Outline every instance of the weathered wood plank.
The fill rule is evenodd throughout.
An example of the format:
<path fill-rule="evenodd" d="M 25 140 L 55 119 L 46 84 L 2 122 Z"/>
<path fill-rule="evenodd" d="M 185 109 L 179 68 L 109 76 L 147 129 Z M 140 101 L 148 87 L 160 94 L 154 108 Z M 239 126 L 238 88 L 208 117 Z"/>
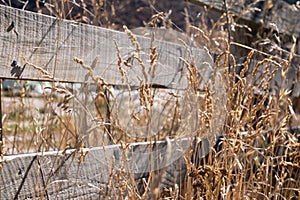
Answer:
<path fill-rule="evenodd" d="M 1 161 L 1 170 L 0 199 L 13 199 L 17 195 L 19 199 L 34 198 L 41 196 L 47 184 L 47 191 L 44 195 L 48 195 L 50 199 L 89 198 L 96 198 L 107 195 L 113 198 L 120 194 L 116 191 L 123 190 L 125 196 L 125 189 L 120 189 L 120 182 L 130 181 L 130 176 L 135 181 L 136 187 L 131 189 L 141 192 L 144 189 L 142 179 L 148 180 L 150 172 L 159 173 L 164 173 L 168 177 L 162 176 L 160 183 L 160 187 L 171 187 L 175 184 L 180 185 L 184 179 L 186 174 L 186 166 L 184 156 L 187 152 L 188 148 L 193 144 L 192 139 L 179 139 L 181 140 L 160 141 L 152 144 L 148 142 L 132 144 L 125 150 L 119 145 L 82 149 L 82 151 L 68 150 L 65 152 L 49 152 L 11 156 L 4 156 L 5 162 Z M 198 158 L 205 156 L 209 150 L 209 144 L 205 139 L 202 148 L 197 151 Z M 119 175 L 121 180 L 117 181 Z M 112 193 L 115 189 L 116 194 Z M 127 184 L 133 184 L 128 182 Z"/>
<path fill-rule="evenodd" d="M 289 35 L 293 35 L 299 38 L 300 36 L 300 28 L 299 24 L 300 18 L 300 14 L 299 9 L 295 5 L 291 5 L 282 0 L 272 1 L 271 0 L 272 4 L 269 3 L 269 1 L 260 1 L 253 6 L 253 1 L 243 0 L 227 0 L 227 5 L 229 13 L 234 15 L 239 18 L 266 28 L 274 29 L 276 24 L 279 32 Z M 224 0 L 186 0 L 192 3 L 203 7 L 204 6 L 219 12 L 225 12 Z"/>
<path fill-rule="evenodd" d="M 5 78 L 12 77 L 10 73 L 12 61 L 18 62 L 16 64 L 22 67 L 25 63 L 23 57 L 35 65 L 50 73 L 56 81 L 84 82 L 85 74 L 87 74 L 87 70 L 81 68 L 81 66 L 73 61 L 74 56 L 83 60 L 85 64 L 90 65 L 95 61 L 95 75 L 101 76 L 110 84 L 125 84 L 126 80 L 121 74 L 117 65 L 118 59 L 114 42 L 117 42 L 124 60 L 130 59 L 135 51 L 135 49 L 125 33 L 119 32 L 98 27 L 55 18 L 39 14 L 16 9 L 10 7 L 0 6 L 0 22 L 1 26 L 0 35 L 0 45 L 2 48 L 0 54 L 0 77 Z M 158 65 L 155 72 L 156 76 L 151 83 L 166 86 L 172 88 L 186 88 L 187 82 L 185 77 L 187 70 L 179 59 L 180 56 L 187 58 L 186 46 L 163 41 L 155 41 L 153 46 L 157 46 L 158 58 Z M 129 84 L 133 85 L 139 85 L 139 78 L 144 79 L 141 67 L 134 58 L 133 66 L 124 68 L 127 72 L 129 79 Z M 149 56 L 151 39 L 138 36 L 137 37 L 141 47 L 141 57 L 145 65 L 145 70 L 147 73 L 150 66 Z M 198 64 L 213 65 L 213 62 L 209 54 L 205 50 L 191 48 L 192 52 L 199 57 Z M 30 79 L 45 80 L 40 72 L 27 65 L 22 75 L 23 79 Z M 8 32 L 6 31 L 14 22 L 14 29 Z M 148 80 L 150 80 L 150 73 L 148 76 Z"/>

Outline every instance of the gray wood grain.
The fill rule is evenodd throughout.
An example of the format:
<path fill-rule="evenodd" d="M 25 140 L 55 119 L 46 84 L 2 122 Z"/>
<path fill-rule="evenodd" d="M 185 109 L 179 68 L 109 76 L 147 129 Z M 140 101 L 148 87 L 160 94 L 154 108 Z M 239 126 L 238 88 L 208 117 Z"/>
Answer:
<path fill-rule="evenodd" d="M 0 45 L 2 48 L 0 54 L 0 77 L 5 78 L 13 78 L 10 73 L 12 62 L 16 61 L 18 66 L 23 67 L 25 63 L 23 57 L 24 57 L 31 63 L 45 70 L 58 81 L 79 82 L 83 82 L 88 71 L 73 61 L 74 56 L 82 59 L 86 65 L 91 65 L 95 60 L 95 75 L 103 77 L 110 84 L 122 85 L 126 84 L 125 78 L 121 76 L 117 65 L 118 59 L 114 41 L 118 43 L 122 57 L 125 61 L 136 51 L 125 33 L 106 29 L 98 27 L 55 18 L 39 14 L 16 9 L 10 7 L 0 6 Z M 179 57 L 187 58 L 187 51 L 185 46 L 163 41 L 155 41 L 153 46 L 157 46 L 158 58 L 158 65 L 156 68 L 156 75 L 151 83 L 172 88 L 186 88 L 187 83 L 186 78 L 187 69 Z M 132 67 L 123 67 L 127 72 L 129 79 L 129 84 L 133 85 L 139 85 L 139 78 L 144 80 L 141 67 L 135 59 Z M 149 59 L 151 38 L 136 36 L 141 45 L 141 57 L 145 65 L 145 70 L 147 73 L 150 66 Z M 24 79 L 49 80 L 42 76 L 42 73 L 27 64 L 21 76 Z M 204 62 L 213 64 L 210 54 L 201 49 L 189 48 L 193 53 L 199 57 L 199 64 Z M 11 31 L 7 31 L 12 23 L 14 23 L 14 27 Z M 148 84 L 150 84 L 150 74 L 147 74 L 148 78 Z"/>
<path fill-rule="evenodd" d="M 192 139 L 185 138 L 180 140 L 160 141 L 155 143 L 145 142 L 131 144 L 124 151 L 120 145 L 81 149 L 83 151 L 68 150 L 65 152 L 48 152 L 33 154 L 27 154 L 4 157 L 5 162 L 1 160 L 2 167 L 0 173 L 0 199 L 12 199 L 16 196 L 18 189 L 22 185 L 17 199 L 34 199 L 41 196 L 45 189 L 44 198 L 49 197 L 49 199 L 88 199 L 108 196 L 114 199 L 120 197 L 118 191 L 123 191 L 126 197 L 126 188 L 121 189 L 120 183 L 125 183 L 129 185 L 137 185 L 131 189 L 138 192 L 143 192 L 144 188 L 142 181 L 143 177 L 147 182 L 150 172 L 154 173 L 156 178 L 162 177 L 158 180 L 155 179 L 152 183 L 155 187 L 172 187 L 176 184 L 180 185 L 183 181 L 186 175 L 186 166 L 184 156 L 187 152 L 189 146 L 195 146 Z M 204 156 L 209 152 L 209 146 L 206 140 L 202 148 L 196 152 L 199 159 Z M 85 155 L 80 162 L 78 162 L 84 151 Z M 130 178 L 134 179 L 134 184 L 130 183 Z M 21 185 L 23 178 L 25 181 Z M 159 186 L 155 181 L 159 181 Z"/>
<path fill-rule="evenodd" d="M 293 35 L 299 38 L 300 36 L 300 28 L 299 24 L 300 18 L 300 13 L 299 9 L 295 5 L 291 5 L 287 3 L 282 0 L 272 1 L 272 7 L 266 3 L 269 1 L 264 1 L 264 3 L 261 3 L 259 10 L 253 8 L 258 8 L 258 5 L 250 5 L 254 1 L 240 0 L 227 0 L 228 12 L 235 15 L 239 19 L 245 20 L 251 23 L 267 28 L 274 29 L 276 24 L 279 32 L 289 35 Z M 224 0 L 187 0 L 192 3 L 203 7 L 205 6 L 211 9 L 221 12 L 225 12 Z"/>

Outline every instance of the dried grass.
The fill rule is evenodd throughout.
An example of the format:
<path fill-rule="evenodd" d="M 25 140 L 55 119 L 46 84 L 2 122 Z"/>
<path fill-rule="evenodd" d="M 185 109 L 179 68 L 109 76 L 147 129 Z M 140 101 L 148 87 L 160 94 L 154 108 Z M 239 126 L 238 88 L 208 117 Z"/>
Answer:
<path fill-rule="evenodd" d="M 294 114 L 288 89 L 284 87 L 274 93 L 270 91 L 271 83 L 275 78 L 275 74 L 279 71 L 284 81 L 295 52 L 296 39 L 287 60 L 275 58 L 268 53 L 237 43 L 228 41 L 226 31 L 219 31 L 232 17 L 223 15 L 210 29 L 204 25 L 200 27 L 191 26 L 187 17 L 188 30 L 197 32 L 200 45 L 204 44 L 212 52 L 218 53 L 214 66 L 224 72 L 221 84 L 225 85 L 227 97 L 226 108 L 226 120 L 223 130 L 222 149 L 218 151 L 212 148 L 201 166 L 192 162 L 193 150 L 188 151 L 185 155 L 187 178 L 181 189 L 175 183 L 174 187 L 161 189 L 159 185 L 164 176 L 168 176 L 163 170 L 158 174 L 151 173 L 148 180 L 143 180 L 144 193 L 140 193 L 132 174 L 126 173 L 128 166 L 126 154 L 122 154 L 121 167 L 116 171 L 108 166 L 109 180 L 106 189 L 103 193 L 103 197 L 121 199 L 125 196 L 131 199 L 145 199 L 150 197 L 158 199 L 299 199 L 300 177 L 300 153 L 299 136 L 291 135 L 289 123 Z M 121 124 L 120 120 L 122 113 L 113 112 L 112 103 L 118 101 L 114 95 L 110 85 L 101 77 L 96 75 L 92 66 L 88 66 L 79 58 L 74 58 L 75 62 L 85 69 L 96 86 L 96 95 L 92 100 L 95 110 L 88 108 L 77 95 L 65 87 L 53 84 L 51 88 L 51 96 L 44 94 L 43 99 L 45 104 L 44 113 L 40 113 L 42 121 L 35 115 L 31 116 L 25 113 L 36 108 L 25 108 L 25 89 L 21 87 L 19 96 L 16 101 L 15 108 L 3 111 L 9 119 L 4 119 L 4 132 L 14 136 L 13 143 L 6 138 L 6 145 L 0 145 L 3 149 L 13 146 L 5 152 L 19 153 L 30 151 L 34 145 L 34 151 L 44 151 L 62 149 L 76 148 L 81 155 L 78 164 L 84 161 L 85 154 L 82 149 L 87 144 L 86 139 L 88 135 L 80 135 L 75 120 L 74 102 L 81 102 L 84 111 L 91 117 L 96 128 L 102 127 L 101 132 L 108 142 L 100 144 L 121 144 L 124 152 L 128 149 L 129 143 L 141 140 L 140 138 L 129 134 L 128 129 Z M 154 119 L 152 115 L 157 91 L 152 86 L 159 55 L 156 47 L 151 43 L 149 55 L 150 65 L 148 72 L 140 55 L 148 52 L 142 52 L 140 45 L 135 35 L 124 25 L 125 32 L 128 36 L 134 49 L 132 56 L 126 59 L 121 56 L 117 41 L 114 41 L 118 60 L 118 68 L 121 75 L 125 78 L 126 88 L 129 92 L 128 107 L 131 117 L 137 125 L 149 126 Z M 181 58 L 189 72 L 187 78 L 189 85 L 189 92 L 197 97 L 199 113 L 197 136 L 202 137 L 207 134 L 212 123 L 213 114 L 218 108 L 214 107 L 214 96 L 210 89 L 211 85 L 207 85 L 204 91 L 199 92 L 199 74 L 192 53 L 188 52 L 189 58 Z M 142 140 L 150 141 L 179 137 L 177 131 L 181 124 L 182 107 L 179 102 L 180 93 L 169 91 L 170 99 L 163 105 L 163 109 L 167 110 L 169 120 L 154 138 L 149 135 Z M 140 80 L 138 101 L 144 112 L 136 114 L 133 107 L 132 90 L 126 70 L 135 61 L 141 69 L 143 76 Z M 242 66 L 240 73 L 236 72 L 237 63 L 234 56 L 230 51 L 230 45 L 237 45 L 250 50 Z M 60 0 L 61 6 L 57 1 L 49 5 L 53 14 L 65 19 L 72 10 L 65 11 L 64 3 Z M 81 21 L 85 19 L 84 16 L 93 16 L 89 20 L 96 22 L 106 14 L 97 15 L 99 8 L 95 6 L 92 14 L 82 0 L 80 5 L 83 10 Z M 154 28 L 159 20 L 165 20 L 165 13 L 158 13 L 151 18 L 151 24 Z M 34 68 L 47 78 L 53 80 L 50 74 L 41 68 L 24 60 L 27 65 Z M 30 135 L 29 142 L 25 139 L 18 142 L 16 138 L 20 133 Z M 29 130 L 22 125 L 22 120 L 32 124 Z M 257 55 L 266 57 L 256 62 Z M 16 122 L 17 126 L 9 127 L 12 121 Z M 58 93 L 62 95 L 55 98 L 54 93 Z M 176 109 L 168 111 L 170 105 Z M 100 0 L 100 5 L 106 3 Z M 170 20 L 165 23 L 170 24 Z"/>

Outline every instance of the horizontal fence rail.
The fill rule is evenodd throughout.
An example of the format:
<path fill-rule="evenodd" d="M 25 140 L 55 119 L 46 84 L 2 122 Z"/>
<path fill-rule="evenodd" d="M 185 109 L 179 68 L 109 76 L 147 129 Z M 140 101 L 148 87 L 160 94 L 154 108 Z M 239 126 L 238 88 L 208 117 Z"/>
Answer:
<path fill-rule="evenodd" d="M 117 145 L 113 145 L 101 147 L 85 148 L 77 150 L 70 150 L 5 156 L 0 162 L 2 166 L 0 183 L 0 199 L 24 199 L 29 198 L 34 199 L 42 196 L 47 199 L 84 198 L 100 198 L 107 197 L 106 191 L 113 186 L 117 192 L 122 185 L 114 175 L 120 175 L 123 181 L 127 181 L 134 180 L 136 187 L 131 189 L 142 193 L 145 188 L 143 179 L 147 181 L 152 172 L 155 178 L 160 177 L 160 186 L 155 181 L 151 182 L 152 187 L 168 188 L 173 187 L 176 183 L 180 188 L 187 175 L 187 164 L 189 161 L 185 158 L 190 157 L 196 168 L 207 159 L 212 148 L 219 152 L 222 151 L 222 143 L 225 139 L 220 135 L 216 143 L 211 145 L 207 139 L 201 140 L 197 138 L 186 138 L 152 142 L 144 142 L 134 143 L 127 146 Z M 289 131 L 300 141 L 299 127 L 292 127 Z M 259 148 L 262 144 L 260 139 L 256 138 L 254 141 Z M 284 152 L 285 146 L 278 150 L 278 156 L 282 156 L 280 153 Z M 248 137 L 251 132 L 242 132 L 243 137 Z M 274 130 L 262 131 L 265 136 Z M 121 197 L 117 194 L 108 194 L 112 196 Z M 241 156 L 248 153 L 242 151 Z"/>
<path fill-rule="evenodd" d="M 132 86 L 138 86 L 141 80 L 147 79 L 151 80 L 151 84 L 174 88 L 181 89 L 185 89 L 187 85 L 186 76 L 187 70 L 183 63 L 178 57 L 188 57 L 185 46 L 163 41 L 154 41 L 152 48 L 157 46 L 158 60 L 158 64 L 155 70 L 155 78 L 143 77 L 143 70 L 148 72 L 150 64 L 151 39 L 137 36 L 137 39 L 140 44 L 140 52 L 132 45 L 128 35 L 125 33 L 106 29 L 99 27 L 73 22 L 39 14 L 16 9 L 10 7 L 0 6 L 0 22 L 1 26 L 0 37 L 0 44 L 2 48 L 0 55 L 0 77 L 5 78 L 9 78 L 20 77 L 24 79 L 45 80 L 51 80 L 71 82 L 86 82 L 85 77 L 88 71 L 84 69 L 77 63 L 72 60 L 76 57 L 83 60 L 85 64 L 94 68 L 95 75 L 102 77 L 108 84 L 117 85 L 122 85 L 129 84 Z M 139 54 L 140 58 L 144 65 L 144 70 L 136 60 L 132 63 L 132 67 L 125 68 L 128 77 L 129 83 L 126 82 L 126 78 L 122 76 L 119 70 L 117 51 L 115 45 L 116 41 L 121 55 L 124 60 L 130 62 L 135 54 Z M 193 48 L 188 49 L 197 56 L 198 62 L 205 67 L 211 67 L 213 64 L 212 58 L 205 50 Z M 26 61 L 42 69 L 40 70 L 35 69 L 28 64 L 24 67 Z M 49 74 L 50 79 L 43 76 L 43 70 Z"/>
<path fill-rule="evenodd" d="M 13 156 L 6 156 L 4 160 L 0 160 L 3 168 L 1 171 L 0 190 L 1 199 L 19 199 L 34 198 L 43 196 L 51 199 L 76 198 L 99 198 L 105 196 L 105 191 L 110 187 L 119 188 L 121 183 L 116 180 L 114 176 L 118 174 L 122 177 L 122 181 L 128 181 L 132 178 L 135 180 L 137 188 L 131 188 L 140 192 L 144 189 L 143 183 L 143 179 L 147 180 L 151 172 L 158 173 L 156 177 L 161 173 L 166 174 L 168 177 L 163 177 L 160 183 L 160 187 L 171 187 L 178 183 L 179 187 L 186 175 L 186 166 L 184 157 L 188 152 L 189 147 L 196 147 L 193 143 L 191 139 L 161 141 L 152 143 L 148 142 L 134 143 L 127 147 L 119 145 L 113 145 L 104 147 L 86 148 L 78 151 L 72 150 L 19 155 Z M 209 151 L 209 143 L 205 140 L 199 144 L 197 157 L 200 159 L 206 156 Z M 115 194 L 110 194 L 112 198 Z"/>

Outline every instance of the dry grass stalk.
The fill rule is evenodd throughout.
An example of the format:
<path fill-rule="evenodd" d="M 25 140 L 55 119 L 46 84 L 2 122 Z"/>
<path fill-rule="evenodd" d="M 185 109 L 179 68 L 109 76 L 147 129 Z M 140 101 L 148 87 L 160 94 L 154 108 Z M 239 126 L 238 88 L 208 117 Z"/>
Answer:
<path fill-rule="evenodd" d="M 48 79 L 52 80 L 54 79 L 52 75 L 47 71 L 42 68 L 31 63 L 24 57 L 23 58 L 26 66 L 27 65 L 33 67 L 33 68 L 42 73 L 43 78 L 50 78 Z"/>
<path fill-rule="evenodd" d="M 138 53 L 142 52 L 141 51 L 141 48 L 139 42 L 138 43 L 136 36 L 127 28 L 128 27 L 124 25 L 123 28 L 125 32 L 128 36 L 132 44 L 135 48 Z"/>

